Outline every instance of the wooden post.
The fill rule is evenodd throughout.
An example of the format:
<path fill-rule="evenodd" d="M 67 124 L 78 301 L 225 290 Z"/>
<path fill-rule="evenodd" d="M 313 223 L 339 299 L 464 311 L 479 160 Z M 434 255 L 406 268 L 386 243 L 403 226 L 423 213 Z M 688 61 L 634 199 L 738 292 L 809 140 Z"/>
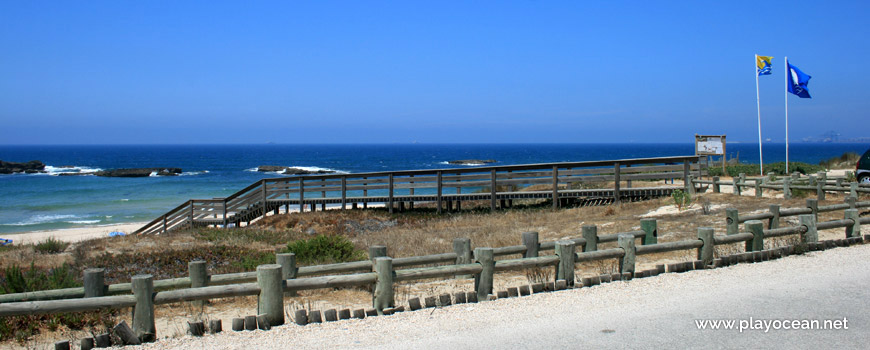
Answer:
<path fill-rule="evenodd" d="M 262 192 L 262 196 L 261 200 L 262 204 L 261 206 L 262 208 L 262 216 L 265 218 L 267 214 L 267 188 L 265 179 L 263 179 L 262 181 L 261 179 Z"/>
<path fill-rule="evenodd" d="M 198 288 L 208 286 L 208 278 L 206 261 L 202 260 L 195 260 L 188 263 L 189 276 L 191 283 L 191 288 Z M 207 302 L 207 300 L 195 300 L 190 302 L 192 306 L 201 309 Z"/>
<path fill-rule="evenodd" d="M 749 232 L 753 234 L 753 239 L 745 243 L 745 252 L 756 251 L 761 251 L 764 249 L 763 242 L 763 238 L 764 236 L 763 231 L 764 227 L 762 222 L 758 220 L 750 220 L 745 223 L 745 229 Z"/>
<path fill-rule="evenodd" d="M 849 207 L 849 209 L 856 209 L 857 197 L 858 196 L 848 196 L 850 197 L 846 197 L 844 201 Z"/>
<path fill-rule="evenodd" d="M 726 235 L 733 235 L 738 233 L 739 227 L 738 210 L 735 208 L 726 208 Z"/>
<path fill-rule="evenodd" d="M 859 217 L 859 213 L 857 209 L 846 209 L 844 212 L 844 218 L 852 220 L 853 224 L 846 226 L 845 230 L 846 238 L 857 237 L 861 237 L 861 229 Z"/>
<path fill-rule="evenodd" d="M 190 227 L 193 228 L 194 226 L 194 204 L 193 200 L 189 200 L 188 202 L 190 206 L 190 209 L 188 214 L 189 216 Z"/>
<path fill-rule="evenodd" d="M 481 273 L 475 275 L 475 289 L 479 301 L 488 301 L 488 295 L 492 294 L 493 290 L 494 260 L 493 248 L 475 248 L 474 253 L 474 258 L 477 263 L 481 264 L 482 268 Z"/>
<path fill-rule="evenodd" d="M 228 223 L 227 220 L 227 199 L 225 198 L 223 198 L 223 203 L 222 212 L 223 216 L 222 223 L 225 229 Z M 289 206 L 288 208 L 288 214 L 289 212 Z"/>
<path fill-rule="evenodd" d="M 614 203 L 619 205 L 620 201 L 620 163 L 616 162 L 614 165 Z"/>
<path fill-rule="evenodd" d="M 552 166 L 552 200 L 553 198 L 552 208 L 555 210 L 559 208 L 559 202 L 558 179 L 558 166 Z"/>
<path fill-rule="evenodd" d="M 826 198 L 826 194 L 823 187 L 824 187 L 824 181 L 819 181 L 816 183 L 817 199 L 820 201 L 824 201 Z"/>
<path fill-rule="evenodd" d="M 166 233 L 167 231 L 167 216 L 164 214 L 162 218 L 163 224 L 163 228 L 162 233 Z"/>
<path fill-rule="evenodd" d="M 627 188 L 631 189 L 632 187 L 632 181 L 630 178 L 626 180 L 627 186 Z M 628 164 L 624 167 L 629 168 L 633 165 L 629 164 Z M 629 175 L 630 177 L 630 174 Z"/>
<path fill-rule="evenodd" d="M 688 160 L 684 160 L 683 173 L 683 178 L 685 190 L 688 192 L 689 183 L 690 171 L 690 167 L 689 162 Z"/>
<path fill-rule="evenodd" d="M 85 270 L 83 279 L 84 283 L 85 298 L 98 297 L 104 296 L 107 289 L 104 280 L 105 269 L 101 268 L 90 268 Z"/>
<path fill-rule="evenodd" d="M 368 193 L 367 187 L 367 183 L 363 183 L 363 197 L 367 197 L 367 191 Z M 364 200 L 363 205 L 363 209 L 367 209 L 367 200 Z M 368 177 L 363 177 L 363 180 L 366 180 L 367 178 Z"/>
<path fill-rule="evenodd" d="M 379 257 L 386 257 L 387 255 L 387 247 L 383 245 L 374 245 L 369 247 L 369 256 L 370 260 L 374 263 L 375 259 Z"/>
<path fill-rule="evenodd" d="M 814 216 L 810 214 L 799 215 L 800 225 L 801 225 L 807 228 L 807 232 L 801 234 L 801 239 L 802 243 L 818 243 L 818 235 L 816 225 L 816 221 Z"/>
<path fill-rule="evenodd" d="M 276 263 L 281 266 L 281 280 L 295 279 L 297 276 L 296 258 L 295 253 L 281 253 L 276 255 Z M 297 292 L 294 290 L 292 291 L 288 291 L 283 294 L 286 296 L 293 297 L 297 296 Z"/>
<path fill-rule="evenodd" d="M 409 196 L 412 198 L 410 202 L 409 203 L 409 210 L 413 210 L 414 208 L 414 202 L 413 198 L 415 194 L 414 181 L 410 181 L 410 186 L 411 186 L 409 190 Z M 414 175 L 410 175 L 409 177 L 413 179 Z M 364 309 L 363 312 L 364 314 Z"/>
<path fill-rule="evenodd" d="M 391 214 L 394 212 L 393 204 L 394 190 L 394 180 L 393 173 L 390 173 L 388 179 L 389 182 L 388 187 L 389 191 L 388 196 L 388 209 Z"/>
<path fill-rule="evenodd" d="M 698 249 L 697 256 L 698 260 L 703 261 L 704 266 L 710 266 L 713 262 L 715 246 L 714 237 L 714 229 L 709 227 L 702 227 L 698 229 L 698 239 L 703 242 L 703 246 Z"/>
<path fill-rule="evenodd" d="M 392 263 L 392 258 L 386 257 L 379 257 L 374 260 L 375 270 L 377 274 L 377 280 L 374 292 L 373 306 L 377 311 L 379 315 L 383 315 L 383 309 L 394 307 L 394 298 L 393 287 L 394 273 Z"/>
<path fill-rule="evenodd" d="M 738 177 L 739 178 L 734 181 L 734 185 L 733 192 L 738 196 L 742 194 L 742 187 L 745 183 L 745 177 L 746 177 L 745 173 L 739 173 Z"/>
<path fill-rule="evenodd" d="M 442 213 L 443 205 L 443 190 L 442 171 L 438 171 L 436 175 L 436 182 L 437 192 L 436 196 L 437 208 L 437 213 L 440 214 Z"/>
<path fill-rule="evenodd" d="M 522 240 L 523 244 L 526 248 L 523 258 L 538 257 L 539 255 L 539 236 L 538 232 L 522 232 Z"/>
<path fill-rule="evenodd" d="M 782 181 L 784 199 L 791 199 L 792 197 L 791 189 L 790 188 L 792 179 L 788 177 L 784 177 Z"/>
<path fill-rule="evenodd" d="M 641 219 L 640 226 L 641 226 L 641 230 L 645 232 L 645 234 L 642 245 L 657 244 L 657 219 Z"/>
<path fill-rule="evenodd" d="M 776 204 L 773 204 L 769 205 L 769 212 L 773 215 L 771 216 L 773 217 L 768 220 L 768 229 L 774 229 L 779 228 L 780 220 L 780 205 Z"/>
<path fill-rule="evenodd" d="M 849 196 L 853 197 L 857 197 L 858 196 L 857 191 L 858 187 L 858 183 L 856 182 L 851 182 L 850 185 L 850 192 Z"/>
<path fill-rule="evenodd" d="M 496 170 L 492 168 L 491 173 L 491 187 L 490 206 L 491 211 L 495 211 L 496 209 L 496 192 L 497 194 L 496 188 L 497 184 L 496 175 Z"/>
<path fill-rule="evenodd" d="M 596 251 L 598 243 L 597 226 L 593 225 L 582 225 L 582 236 L 586 242 L 583 251 L 586 252 Z"/>
<path fill-rule="evenodd" d="M 810 209 L 811 209 L 812 213 L 816 220 L 817 222 L 818 220 L 818 211 L 819 213 L 818 204 L 818 199 L 809 198 L 807 199 L 806 200 L 806 206 Z"/>
<path fill-rule="evenodd" d="M 284 282 L 282 278 L 282 266 L 277 264 L 266 264 L 257 267 L 257 281 L 260 291 L 258 302 L 258 314 L 264 314 L 270 326 L 284 325 L 284 309 L 283 298 Z"/>
<path fill-rule="evenodd" d="M 453 241 L 453 249 L 457 256 L 455 264 L 459 265 L 464 264 L 468 264 L 472 263 L 472 257 L 471 242 L 469 238 L 455 238 Z M 470 278 L 472 275 L 456 275 L 455 278 Z"/>
<path fill-rule="evenodd" d="M 575 249 L 576 250 L 574 241 L 558 241 L 556 243 L 555 250 L 556 254 L 559 258 L 559 262 L 556 267 L 555 280 L 565 280 L 568 286 L 574 286 Z"/>
<path fill-rule="evenodd" d="M 304 184 L 304 178 L 300 176 L 299 181 L 299 204 L 300 208 L 299 212 L 302 213 L 304 212 L 304 191 L 305 193 Z"/>
<path fill-rule="evenodd" d="M 694 176 L 690 174 L 689 176 L 688 174 L 688 181 L 686 185 L 687 193 L 690 195 L 694 196 L 695 194 Z"/>
<path fill-rule="evenodd" d="M 713 193 L 720 193 L 720 187 L 719 182 L 720 178 L 718 176 L 714 176 L 712 180 L 713 182 Z"/>
<path fill-rule="evenodd" d="M 618 234 L 618 246 L 624 250 L 625 254 L 619 261 L 619 267 L 620 271 L 623 275 L 623 280 L 628 276 L 633 276 L 635 271 L 635 259 L 636 254 L 635 241 L 635 237 L 631 234 L 624 234 Z"/>
<path fill-rule="evenodd" d="M 347 177 L 346 175 L 342 175 L 341 180 L 341 209 L 346 211 L 347 195 L 347 185 L 346 183 Z"/>
<path fill-rule="evenodd" d="M 146 274 L 133 276 L 131 280 L 131 288 L 136 300 L 136 304 L 133 308 L 132 327 L 137 337 L 141 338 L 143 334 L 148 333 L 157 335 L 154 316 L 154 304 L 153 299 L 154 291 L 152 274 Z"/>
<path fill-rule="evenodd" d="M 754 185 L 755 191 L 755 197 L 758 198 L 762 198 L 763 196 L 763 190 L 761 186 L 764 180 L 760 179 L 755 179 Z"/>

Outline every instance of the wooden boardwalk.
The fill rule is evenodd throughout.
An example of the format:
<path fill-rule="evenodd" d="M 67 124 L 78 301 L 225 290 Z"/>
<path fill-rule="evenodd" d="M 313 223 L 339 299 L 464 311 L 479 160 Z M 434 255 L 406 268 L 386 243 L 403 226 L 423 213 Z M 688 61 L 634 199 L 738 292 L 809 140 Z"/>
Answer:
<path fill-rule="evenodd" d="M 704 156 L 670 157 L 584 162 L 572 162 L 465 168 L 364 173 L 297 176 L 263 179 L 225 198 L 203 199 L 191 199 L 142 227 L 134 233 L 158 233 L 181 227 L 213 225 L 219 227 L 249 223 L 271 213 L 289 212 L 292 206 L 301 210 L 334 207 L 342 209 L 368 208 L 369 204 L 387 207 L 390 212 L 411 208 L 420 203 L 433 203 L 438 213 L 461 209 L 463 201 L 489 201 L 490 210 L 511 207 L 513 200 L 533 199 L 552 200 L 553 208 L 558 208 L 565 202 L 596 203 L 605 204 L 667 196 L 684 185 L 690 177 L 703 175 L 706 169 Z M 673 184 L 654 187 L 632 187 L 632 181 L 661 181 L 669 181 Z M 674 186 L 673 179 L 680 179 L 682 184 Z"/>

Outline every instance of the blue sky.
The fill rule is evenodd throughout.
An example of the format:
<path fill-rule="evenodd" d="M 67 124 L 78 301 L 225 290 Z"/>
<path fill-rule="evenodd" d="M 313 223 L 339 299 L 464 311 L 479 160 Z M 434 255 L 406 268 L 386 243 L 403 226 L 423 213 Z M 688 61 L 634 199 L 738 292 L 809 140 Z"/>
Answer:
<path fill-rule="evenodd" d="M 753 54 L 774 56 L 773 75 L 760 77 L 763 138 L 784 140 L 784 56 L 813 77 L 808 87 L 814 99 L 789 98 L 790 140 L 834 130 L 846 137 L 868 136 L 864 62 L 868 55 L 870 1 L 729 1 L 725 2 L 573 1 L 409 1 L 405 2 L 351 1 L 206 2 L 178 1 L 5 1 L 0 2 L 0 144 L 211 143 L 399 143 L 416 141 L 425 143 L 616 142 L 692 142 L 694 134 L 727 134 L 729 141 L 758 141 Z"/>

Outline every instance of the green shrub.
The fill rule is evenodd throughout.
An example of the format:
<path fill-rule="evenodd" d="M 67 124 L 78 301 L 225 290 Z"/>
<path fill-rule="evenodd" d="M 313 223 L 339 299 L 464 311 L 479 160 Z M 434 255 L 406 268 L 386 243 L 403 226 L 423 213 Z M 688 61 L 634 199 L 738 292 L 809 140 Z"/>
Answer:
<path fill-rule="evenodd" d="M 28 292 L 41 290 L 66 288 L 82 286 L 76 279 L 74 270 L 68 265 L 64 264 L 63 266 L 45 271 L 35 268 L 32 263 L 30 268 L 25 270 L 16 265 L 9 266 L 4 269 L 3 274 L 0 278 L 0 294 Z"/>
<path fill-rule="evenodd" d="M 822 161 L 818 164 L 828 169 L 837 168 L 854 168 L 860 158 L 860 154 L 853 152 L 847 152 L 839 156 Z"/>
<path fill-rule="evenodd" d="M 58 240 L 53 237 L 50 237 L 43 241 L 40 242 L 35 245 L 35 250 L 41 253 L 48 254 L 62 253 L 69 245 L 69 243 Z"/>
<path fill-rule="evenodd" d="M 295 254 L 298 263 L 305 264 L 333 263 L 365 260 L 366 254 L 361 250 L 356 249 L 352 243 L 346 237 L 338 235 L 329 236 L 323 235 L 318 235 L 313 238 L 299 240 L 289 243 L 286 250 Z"/>
<path fill-rule="evenodd" d="M 748 175 L 758 175 L 760 171 L 759 164 L 739 164 L 735 165 L 730 165 L 726 166 L 724 174 L 721 167 L 714 167 L 708 168 L 708 176 L 726 176 L 737 177 L 740 173 L 744 173 Z M 798 172 L 804 174 L 813 174 L 826 169 L 822 166 L 799 162 L 789 162 L 789 172 Z M 765 174 L 771 172 L 780 175 L 787 175 L 785 172 L 785 162 L 779 162 L 764 165 Z"/>
<path fill-rule="evenodd" d="M 691 204 L 691 195 L 687 192 L 680 189 L 677 189 L 672 192 L 672 197 L 676 206 L 678 207 L 678 210 L 682 210 L 682 206 L 687 206 Z"/>

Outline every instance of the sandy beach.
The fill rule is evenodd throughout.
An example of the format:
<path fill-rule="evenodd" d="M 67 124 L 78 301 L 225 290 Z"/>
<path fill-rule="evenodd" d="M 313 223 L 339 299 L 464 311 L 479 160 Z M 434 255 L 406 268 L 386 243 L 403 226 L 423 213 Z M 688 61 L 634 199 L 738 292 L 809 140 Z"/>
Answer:
<path fill-rule="evenodd" d="M 50 237 L 67 242 L 77 242 L 90 239 L 108 237 L 108 233 L 117 231 L 129 234 L 143 226 L 145 222 L 129 223 L 123 224 L 94 226 L 54 230 L 37 231 L 18 233 L 0 234 L 0 238 L 8 239 L 12 239 L 14 245 L 34 244 L 45 240 Z"/>

